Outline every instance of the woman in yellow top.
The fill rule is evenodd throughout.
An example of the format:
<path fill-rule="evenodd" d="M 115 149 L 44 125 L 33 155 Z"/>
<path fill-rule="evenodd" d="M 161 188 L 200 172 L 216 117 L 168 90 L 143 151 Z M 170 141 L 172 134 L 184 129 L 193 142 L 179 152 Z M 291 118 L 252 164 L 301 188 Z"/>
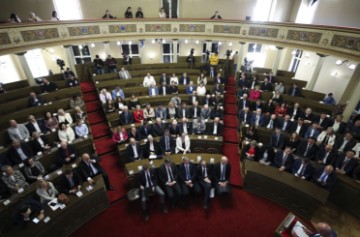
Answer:
<path fill-rule="evenodd" d="M 219 58 L 217 53 L 215 53 L 211 55 L 209 59 L 209 61 L 210 65 L 215 66 L 217 66 L 219 62 Z"/>

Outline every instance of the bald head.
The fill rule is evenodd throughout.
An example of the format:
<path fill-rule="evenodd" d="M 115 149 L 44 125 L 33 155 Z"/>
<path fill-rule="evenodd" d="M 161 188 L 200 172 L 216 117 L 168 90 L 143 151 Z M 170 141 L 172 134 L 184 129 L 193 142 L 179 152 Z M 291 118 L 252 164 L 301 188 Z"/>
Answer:
<path fill-rule="evenodd" d="M 228 163 L 228 158 L 226 156 L 222 156 L 221 158 L 221 162 L 224 166 L 225 165 Z"/>
<path fill-rule="evenodd" d="M 326 223 L 322 222 L 318 222 L 320 223 L 315 224 L 315 228 L 319 234 L 323 237 L 331 237 L 331 230 L 330 226 Z"/>

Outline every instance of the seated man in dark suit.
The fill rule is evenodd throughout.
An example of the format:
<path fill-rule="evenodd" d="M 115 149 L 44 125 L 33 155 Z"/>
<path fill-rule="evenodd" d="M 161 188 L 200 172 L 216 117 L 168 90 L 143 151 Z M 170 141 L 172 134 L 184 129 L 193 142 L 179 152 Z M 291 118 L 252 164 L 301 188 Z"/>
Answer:
<path fill-rule="evenodd" d="M 12 214 L 13 218 L 17 225 L 24 227 L 27 223 L 31 222 L 34 218 L 36 218 L 40 221 L 41 221 L 45 218 L 45 214 L 44 207 L 40 202 L 30 198 L 23 201 L 19 204 L 16 207 Z"/>
<path fill-rule="evenodd" d="M 131 127 L 128 133 L 128 138 L 134 138 L 136 141 L 140 141 L 142 138 L 140 131 L 134 126 L 132 127 Z"/>
<path fill-rule="evenodd" d="M 244 94 L 242 98 L 242 99 L 239 100 L 238 105 L 239 108 L 237 109 L 241 110 L 246 109 L 244 108 L 249 107 L 250 109 L 251 105 L 251 104 L 249 100 L 248 101 L 248 97 L 247 94 Z"/>
<path fill-rule="evenodd" d="M 67 80 L 66 78 L 66 86 L 69 87 L 75 87 L 79 86 L 79 82 L 74 76 L 70 76 Z"/>
<path fill-rule="evenodd" d="M 263 125 L 263 127 L 270 129 L 273 129 L 277 127 L 278 126 L 277 122 L 278 124 L 278 120 L 275 114 L 272 114 L 272 115 L 266 118 L 265 119 Z"/>
<path fill-rule="evenodd" d="M 318 129 L 318 125 L 315 121 L 313 124 L 308 126 L 307 131 L 305 133 L 304 138 L 307 139 L 310 137 L 314 137 L 315 141 L 316 140 L 320 133 L 320 130 Z"/>
<path fill-rule="evenodd" d="M 129 161 L 130 162 L 131 162 L 143 159 L 143 152 L 141 146 L 136 142 L 135 138 L 130 138 L 130 140 L 129 144 L 126 148 L 127 153 Z"/>
<path fill-rule="evenodd" d="M 183 121 L 179 123 L 180 132 L 184 134 L 188 134 L 186 135 L 192 134 L 192 126 L 190 122 L 188 122 L 187 118 L 183 118 L 182 120 Z"/>
<path fill-rule="evenodd" d="M 333 166 L 329 165 L 328 165 L 324 167 L 316 170 L 314 173 L 312 182 L 314 183 L 325 189 L 330 190 L 334 183 L 335 183 L 336 177 Z"/>
<path fill-rule="evenodd" d="M 345 174 L 350 176 L 357 165 L 358 162 L 354 159 L 355 153 L 356 152 L 352 150 L 348 150 L 345 154 L 340 155 L 335 163 L 336 173 L 341 174 Z"/>
<path fill-rule="evenodd" d="M 168 95 L 170 94 L 170 90 L 166 83 L 164 82 L 162 82 L 160 87 L 158 89 L 158 95 L 162 95 L 163 96 Z"/>
<path fill-rule="evenodd" d="M 193 107 L 190 108 L 190 118 L 194 118 L 192 119 L 200 117 L 201 109 L 198 104 L 198 101 L 196 101 L 193 103 Z"/>
<path fill-rule="evenodd" d="M 300 88 L 298 87 L 297 83 L 295 83 L 289 88 L 288 93 L 289 95 L 294 96 L 300 96 L 301 92 Z"/>
<path fill-rule="evenodd" d="M 163 191 L 160 187 L 161 186 L 157 185 L 155 174 L 156 173 L 154 169 L 149 167 L 148 165 L 143 165 L 143 169 L 138 173 L 138 178 L 140 186 L 141 194 L 141 203 L 144 214 L 145 221 L 149 221 L 149 212 L 147 208 L 147 202 L 149 194 L 153 193 L 155 192 L 159 197 L 161 206 L 161 210 L 163 213 L 167 213 L 167 210 L 165 206 L 165 195 Z"/>
<path fill-rule="evenodd" d="M 21 143 L 20 140 L 14 139 L 11 147 L 8 151 L 7 153 L 8 161 L 12 166 L 17 165 L 24 162 L 26 159 L 30 158 L 34 155 L 30 147 L 25 143 Z"/>
<path fill-rule="evenodd" d="M 104 180 L 105 185 L 107 190 L 113 190 L 112 186 L 110 184 L 109 178 L 105 171 L 104 170 L 100 165 L 98 162 L 98 157 L 94 156 L 89 157 L 91 156 L 87 153 L 83 153 L 81 157 L 81 160 L 79 164 L 79 169 L 82 175 L 84 181 L 85 179 L 91 185 L 95 183 L 94 179 L 92 178 L 100 174 L 101 174 Z"/>
<path fill-rule="evenodd" d="M 180 127 L 177 123 L 176 119 L 174 119 L 171 124 L 170 124 L 168 129 L 169 129 L 170 134 L 175 140 L 177 136 L 180 135 Z"/>
<path fill-rule="evenodd" d="M 145 139 L 150 135 L 154 135 L 153 132 L 152 126 L 149 122 L 145 121 L 144 122 L 143 126 L 141 126 L 139 130 L 140 130 L 141 137 L 144 139 Z"/>
<path fill-rule="evenodd" d="M 200 185 L 204 191 L 204 209 L 208 209 L 210 204 L 210 196 L 212 184 L 213 175 L 211 167 L 208 165 L 207 165 L 205 160 L 201 160 L 201 161 L 197 168 L 197 175 L 198 181 Z"/>
<path fill-rule="evenodd" d="M 292 168 L 292 172 L 295 176 L 305 180 L 309 180 L 312 175 L 313 167 L 309 159 L 308 158 L 305 158 L 301 159 L 297 159 L 295 160 Z"/>
<path fill-rule="evenodd" d="M 284 145 L 285 139 L 285 135 L 283 134 L 282 133 L 280 128 L 275 128 L 275 129 L 274 133 L 270 136 L 270 140 L 269 145 L 274 148 L 277 149 L 282 149 Z"/>
<path fill-rule="evenodd" d="M 244 109 L 239 112 L 239 121 L 243 124 L 250 124 L 252 114 L 251 113 L 249 110 L 249 107 L 245 107 Z"/>
<path fill-rule="evenodd" d="M 42 152 L 47 151 L 51 149 L 51 146 L 49 140 L 44 135 L 40 136 L 40 134 L 36 131 L 35 130 L 32 134 L 32 139 L 30 143 L 30 147 L 31 147 L 35 155 L 36 154 L 39 152 Z"/>
<path fill-rule="evenodd" d="M 216 117 L 216 119 L 215 117 L 213 123 L 210 123 L 208 127 L 208 131 L 207 131 L 209 135 L 220 136 L 224 135 L 223 134 L 223 126 L 220 122 L 220 118 Z"/>
<path fill-rule="evenodd" d="M 34 107 L 43 105 L 43 103 L 44 103 L 42 98 L 40 97 L 42 96 L 37 96 L 35 92 L 31 92 L 29 97 L 28 100 L 28 107 Z"/>
<path fill-rule="evenodd" d="M 345 134 L 345 136 L 337 138 L 334 145 L 334 148 L 337 152 L 342 153 L 352 149 L 356 144 L 356 140 L 354 139 L 353 138 L 352 134 L 348 132 L 348 133 Z"/>
<path fill-rule="evenodd" d="M 282 118 L 278 123 L 278 127 L 282 130 L 281 131 L 285 132 L 290 133 L 291 128 L 293 124 L 293 123 L 290 119 L 290 115 L 285 115 L 283 120 Z"/>
<path fill-rule="evenodd" d="M 155 141 L 152 135 L 148 135 L 147 138 L 147 142 L 146 140 L 145 146 L 143 150 L 143 156 L 144 158 L 148 158 L 151 156 L 157 156 L 157 158 L 161 156 L 161 150 L 159 142 Z"/>
<path fill-rule="evenodd" d="M 329 144 L 325 146 L 322 146 L 319 150 L 316 155 L 316 159 L 318 163 L 325 165 L 332 165 L 334 166 L 337 159 L 337 154 L 332 145 L 330 144 Z"/>
<path fill-rule="evenodd" d="M 135 123 L 134 122 L 134 118 L 133 113 L 128 111 L 128 107 L 126 106 L 123 107 L 123 111 L 120 115 L 120 121 L 121 125 L 126 125 Z"/>
<path fill-rule="evenodd" d="M 211 94 L 206 94 L 204 98 L 203 96 L 203 105 L 213 106 L 214 104 L 213 97 L 212 99 Z"/>
<path fill-rule="evenodd" d="M 43 93 L 48 92 L 48 93 L 51 92 L 58 90 L 58 89 L 57 85 L 53 82 L 50 82 L 46 79 L 41 80 L 43 81 L 43 83 L 41 87 Z"/>
<path fill-rule="evenodd" d="M 28 116 L 29 122 L 25 125 L 31 135 L 34 131 L 36 131 L 42 134 L 46 133 L 47 130 L 45 124 L 43 120 L 38 120 L 32 115 L 30 115 Z"/>
<path fill-rule="evenodd" d="M 260 109 L 256 109 L 256 111 L 252 113 L 250 124 L 256 127 L 258 126 L 262 126 L 264 122 L 265 118 L 262 113 L 262 109 L 258 108 Z"/>
<path fill-rule="evenodd" d="M 164 130 L 164 134 L 160 139 L 160 146 L 162 150 L 162 153 L 166 155 L 170 155 L 175 153 L 175 146 L 176 146 L 174 138 L 170 136 L 169 128 Z"/>
<path fill-rule="evenodd" d="M 179 82 L 179 85 L 187 85 L 189 84 L 191 80 L 189 76 L 188 77 L 187 73 L 183 73 L 182 77 L 181 75 Z"/>
<path fill-rule="evenodd" d="M 178 182 L 178 174 L 176 166 L 169 158 L 165 158 L 164 164 L 161 165 L 159 169 L 159 179 L 161 184 L 165 189 L 165 191 L 170 201 L 172 207 L 175 207 L 175 204 L 178 198 L 180 198 L 182 194 L 180 186 Z"/>
<path fill-rule="evenodd" d="M 321 113 L 320 116 L 315 119 L 315 122 L 320 126 L 318 127 L 322 130 L 325 130 L 330 126 L 332 122 L 330 118 L 328 118 L 326 113 Z"/>
<path fill-rule="evenodd" d="M 187 109 L 187 105 L 184 101 L 181 105 L 181 106 L 178 110 L 178 118 L 189 118 L 190 116 L 190 112 L 188 108 Z"/>
<path fill-rule="evenodd" d="M 170 78 L 165 74 L 167 73 L 162 73 L 162 77 L 161 75 L 159 82 L 161 84 L 165 83 L 165 85 L 169 85 L 170 83 Z"/>
<path fill-rule="evenodd" d="M 179 179 L 179 183 L 181 187 L 184 198 L 184 206 L 186 207 L 188 204 L 188 197 L 191 190 L 194 190 L 195 194 L 199 194 L 201 191 L 199 184 L 197 183 L 196 174 L 196 168 L 193 163 L 189 162 L 188 158 L 184 156 L 182 159 L 182 163 L 178 168 Z"/>
<path fill-rule="evenodd" d="M 309 137 L 307 140 L 300 143 L 296 150 L 297 155 L 305 158 L 309 158 L 311 160 L 315 160 L 317 151 L 318 151 L 318 147 L 315 143 L 315 139 L 313 137 Z"/>
<path fill-rule="evenodd" d="M 287 147 L 283 150 L 284 151 L 280 150 L 275 154 L 274 163 L 271 165 L 277 168 L 281 171 L 284 171 L 291 172 L 291 169 L 293 165 L 294 159 L 291 153 L 291 148 Z"/>
<path fill-rule="evenodd" d="M 75 162 L 77 157 L 77 154 L 75 150 L 72 145 L 67 143 L 66 141 L 62 141 L 61 144 L 61 145 L 57 152 L 58 154 L 58 167 L 62 167 L 65 164 L 69 164 Z"/>
<path fill-rule="evenodd" d="M 164 122 L 163 124 L 161 118 L 157 118 L 155 124 L 154 123 L 152 127 L 153 135 L 157 137 L 158 136 L 163 136 L 165 127 L 165 126 Z"/>
<path fill-rule="evenodd" d="M 59 185 L 59 191 L 66 194 L 76 194 L 81 188 L 82 180 L 81 178 L 76 171 L 74 171 L 71 169 L 67 169 L 64 173 L 64 175 L 60 178 Z"/>
<path fill-rule="evenodd" d="M 290 133 L 295 133 L 302 137 L 304 137 L 305 133 L 307 129 L 307 125 L 305 125 L 303 119 L 300 118 L 296 121 L 298 122 L 293 123 L 293 124 L 290 130 Z"/>
<path fill-rule="evenodd" d="M 273 87 L 272 85 L 267 78 L 265 78 L 263 83 L 261 84 L 260 89 L 263 91 L 273 91 Z"/>
<path fill-rule="evenodd" d="M 229 181 L 230 181 L 231 167 L 226 156 L 221 157 L 221 161 L 214 166 L 214 182 L 217 195 L 227 194 L 230 193 L 231 189 Z"/>

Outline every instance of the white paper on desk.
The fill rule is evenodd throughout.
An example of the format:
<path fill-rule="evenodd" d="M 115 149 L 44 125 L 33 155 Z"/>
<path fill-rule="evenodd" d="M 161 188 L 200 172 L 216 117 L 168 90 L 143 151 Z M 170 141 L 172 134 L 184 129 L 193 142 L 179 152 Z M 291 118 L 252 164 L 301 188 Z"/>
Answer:
<path fill-rule="evenodd" d="M 138 170 L 140 171 L 144 168 L 142 166 L 138 166 Z"/>
<path fill-rule="evenodd" d="M 44 223 L 47 223 L 51 220 L 50 217 L 46 216 L 48 217 L 44 218 Z"/>
<path fill-rule="evenodd" d="M 135 125 L 136 124 L 131 124 L 131 127 L 134 127 Z"/>
<path fill-rule="evenodd" d="M 18 193 L 23 193 L 24 192 L 24 188 L 20 188 L 19 190 L 18 188 Z"/>
<path fill-rule="evenodd" d="M 54 211 L 58 209 L 60 206 L 60 204 L 59 204 L 57 199 L 56 198 L 52 200 L 48 203 L 48 204 L 50 208 Z M 50 205 L 53 204 L 55 205 Z"/>
<path fill-rule="evenodd" d="M 49 178 L 49 175 L 47 175 L 43 178 L 46 180 L 50 179 Z"/>
<path fill-rule="evenodd" d="M 152 124 L 153 122 L 151 120 L 147 123 Z"/>
<path fill-rule="evenodd" d="M 39 219 L 38 218 L 34 218 L 32 221 L 36 224 L 40 223 L 39 222 Z"/>
<path fill-rule="evenodd" d="M 197 161 L 200 162 L 202 158 L 201 156 L 197 156 Z"/>
<path fill-rule="evenodd" d="M 60 209 L 63 209 L 67 206 L 64 204 L 60 204 L 59 208 L 60 206 Z"/>
<path fill-rule="evenodd" d="M 30 140 L 27 138 L 23 141 L 28 142 Z"/>
<path fill-rule="evenodd" d="M 124 112 L 120 111 L 117 113 L 121 114 Z"/>
<path fill-rule="evenodd" d="M 128 171 L 129 175 L 135 174 L 134 173 L 134 171 L 132 170 L 130 170 Z"/>
<path fill-rule="evenodd" d="M 198 139 L 202 139 L 202 136 L 198 136 Z"/>
<path fill-rule="evenodd" d="M 20 168 L 24 167 L 24 163 L 21 163 L 18 165 L 19 167 Z"/>
<path fill-rule="evenodd" d="M 59 175 L 61 175 L 63 173 L 62 170 L 58 170 L 56 173 Z"/>
<path fill-rule="evenodd" d="M 156 159 L 157 157 L 157 155 L 151 155 L 150 154 L 149 159 Z"/>
<path fill-rule="evenodd" d="M 213 139 L 217 140 L 220 138 L 216 137 Z"/>
<path fill-rule="evenodd" d="M 210 198 L 214 198 L 215 196 L 215 190 L 213 187 L 210 192 Z"/>
<path fill-rule="evenodd" d="M 162 120 L 162 123 L 166 123 L 166 121 L 164 120 Z"/>
<path fill-rule="evenodd" d="M 38 152 L 37 155 L 40 156 L 42 155 L 42 152 Z"/>
<path fill-rule="evenodd" d="M 87 139 L 89 137 L 86 135 L 85 134 L 84 139 Z"/>
<path fill-rule="evenodd" d="M 210 162 L 212 165 L 215 161 L 215 159 L 214 158 L 210 158 Z"/>
<path fill-rule="evenodd" d="M 301 222 L 297 221 L 294 226 L 292 230 L 298 237 L 306 237 L 310 236 L 308 235 L 304 232 L 304 228 L 305 230 L 306 228 Z"/>
<path fill-rule="evenodd" d="M 3 202 L 3 203 L 6 207 L 9 203 L 10 204 L 11 201 L 8 199 Z"/>
<path fill-rule="evenodd" d="M 82 198 L 83 194 L 81 191 L 77 191 L 79 192 L 76 192 L 76 196 L 80 198 L 81 196 Z"/>
<path fill-rule="evenodd" d="M 209 137 L 205 135 L 204 134 L 204 139 L 207 139 Z"/>
<path fill-rule="evenodd" d="M 76 168 L 78 166 L 75 164 L 76 163 L 72 164 L 72 168 Z"/>
<path fill-rule="evenodd" d="M 89 184 L 86 188 L 86 189 L 89 193 L 92 189 L 93 191 L 93 187 L 90 185 Z"/>

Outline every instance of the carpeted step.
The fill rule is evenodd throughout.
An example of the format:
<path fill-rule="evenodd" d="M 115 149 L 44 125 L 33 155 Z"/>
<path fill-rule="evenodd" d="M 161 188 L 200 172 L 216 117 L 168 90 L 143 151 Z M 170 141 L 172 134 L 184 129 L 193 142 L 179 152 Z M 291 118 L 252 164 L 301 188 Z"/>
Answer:
<path fill-rule="evenodd" d="M 91 126 L 92 125 L 97 124 L 103 122 L 107 121 L 106 120 L 105 116 L 104 116 L 103 112 L 102 112 L 96 111 L 98 112 L 93 112 L 88 114 L 88 120 Z"/>
<path fill-rule="evenodd" d="M 223 146 L 223 151 L 224 155 L 228 157 L 229 162 L 231 166 L 231 173 L 230 182 L 232 185 L 241 186 L 242 184 L 242 180 L 240 168 L 240 161 L 238 151 L 238 145 L 236 144 L 224 143 Z"/>
<path fill-rule="evenodd" d="M 100 163 L 101 165 L 105 170 L 109 176 L 110 182 L 114 189 L 113 191 L 109 191 L 108 193 L 109 201 L 112 203 L 122 198 L 126 195 L 128 187 L 127 186 L 127 176 L 124 170 L 120 167 L 120 163 L 119 159 L 120 159 L 117 153 L 113 154 L 107 155 L 101 157 L 101 161 Z"/>
<path fill-rule="evenodd" d="M 94 139 L 106 136 L 109 136 L 110 134 L 110 130 L 108 125 L 104 123 L 102 123 L 100 124 L 92 125 L 91 128 L 92 134 Z"/>
<path fill-rule="evenodd" d="M 84 102 L 89 102 L 93 101 L 98 100 L 98 96 L 96 92 L 90 92 L 92 93 L 83 94 L 83 98 Z"/>
<path fill-rule="evenodd" d="M 94 82 L 81 82 L 80 85 L 81 89 L 83 93 L 84 94 L 90 92 L 96 91 L 96 89 L 93 83 Z"/>
<path fill-rule="evenodd" d="M 238 118 L 234 115 L 224 115 L 224 126 L 229 128 L 233 128 L 237 129 L 238 124 L 237 119 Z"/>
<path fill-rule="evenodd" d="M 95 112 L 96 111 L 100 111 L 102 110 L 102 106 L 100 101 L 94 101 L 90 102 L 87 102 L 85 105 L 87 113 Z"/>
<path fill-rule="evenodd" d="M 226 94 L 225 97 L 225 103 L 228 104 L 236 104 L 236 96 L 234 95 L 230 95 Z"/>
<path fill-rule="evenodd" d="M 238 133 L 237 129 L 231 128 L 226 128 L 225 126 L 223 134 L 223 140 L 226 142 L 234 143 L 238 144 L 239 140 L 238 142 Z"/>
<path fill-rule="evenodd" d="M 226 104 L 225 107 L 225 114 L 236 115 L 237 113 L 235 104 Z"/>
<path fill-rule="evenodd" d="M 116 152 L 116 147 L 114 143 L 111 138 L 103 138 L 99 139 L 96 139 L 94 142 L 96 149 L 97 154 L 99 155 L 103 155 L 111 153 Z"/>
<path fill-rule="evenodd" d="M 226 93 L 226 94 L 233 95 L 235 95 L 236 91 L 235 87 L 229 87 L 227 85 L 225 89 Z"/>

